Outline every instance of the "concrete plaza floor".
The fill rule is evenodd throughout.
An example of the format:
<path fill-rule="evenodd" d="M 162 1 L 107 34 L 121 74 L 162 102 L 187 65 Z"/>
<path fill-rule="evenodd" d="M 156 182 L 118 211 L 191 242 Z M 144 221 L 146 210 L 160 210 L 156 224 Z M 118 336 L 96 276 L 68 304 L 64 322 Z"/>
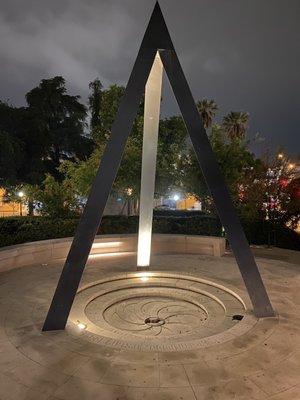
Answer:
<path fill-rule="evenodd" d="M 253 399 L 300 400 L 300 253 L 286 250 L 257 248 L 254 251 L 272 303 L 278 314 L 277 318 L 255 319 L 249 309 L 243 320 L 235 325 L 243 329 L 232 328 L 231 316 L 223 314 L 214 302 L 207 302 L 208 320 L 215 320 L 206 334 L 219 334 L 216 340 L 196 342 L 197 336 L 201 337 L 202 327 L 197 321 L 203 319 L 203 330 L 207 328 L 203 312 L 192 304 L 186 312 L 187 303 L 193 303 L 193 297 L 182 298 L 180 305 L 166 304 L 166 307 L 176 307 L 179 314 L 181 309 L 180 326 L 186 329 L 187 340 L 193 340 L 190 349 L 185 349 L 178 338 L 182 331 L 176 327 L 177 319 L 164 326 L 169 332 L 161 329 L 160 325 L 147 331 L 154 333 L 152 350 L 147 349 L 148 336 L 142 341 L 143 329 L 138 334 L 131 329 L 137 315 L 143 319 L 148 311 L 155 312 L 156 302 L 151 309 L 147 301 L 138 306 L 124 297 L 125 304 L 120 306 L 106 298 L 108 305 L 103 312 L 103 322 L 97 310 L 103 308 L 103 302 L 81 303 L 78 296 L 67 330 L 63 332 L 41 332 L 41 328 L 63 264 L 63 260 L 49 264 L 35 264 L 0 274 L 0 400 L 7 400 L 86 400 L 138 400 L 142 399 L 171 400 L 249 400 Z M 158 272 L 171 275 L 181 273 L 192 277 L 211 281 L 231 290 L 243 299 L 248 306 L 249 302 L 234 258 L 229 254 L 221 258 L 187 254 L 156 256 L 152 258 L 153 269 Z M 135 256 L 131 254 L 123 254 L 90 258 L 81 285 L 88 287 L 95 281 L 109 280 L 113 275 L 136 271 Z M 114 342 L 95 341 L 94 336 L 79 330 L 75 323 L 77 312 L 84 312 L 95 325 L 111 324 L 116 335 L 124 328 L 124 336 Z M 176 279 L 177 290 L 169 294 L 171 284 L 168 280 L 159 294 L 159 302 L 164 303 L 202 283 L 188 283 L 189 287 L 181 287 L 180 279 Z M 223 293 L 218 294 L 233 312 L 243 313 L 240 304 L 236 304 Z M 180 347 L 166 349 L 172 341 L 173 334 Z M 160 315 L 166 320 L 171 316 L 168 309 Z M 137 347 L 132 346 L 132 334 L 137 336 Z M 121 345 L 127 339 L 125 330 L 129 331 L 128 347 Z M 101 294 L 110 295 L 105 288 L 100 289 Z M 124 308 L 126 311 L 126 322 L 122 321 Z M 166 348 L 160 347 L 160 343 L 166 343 Z"/>

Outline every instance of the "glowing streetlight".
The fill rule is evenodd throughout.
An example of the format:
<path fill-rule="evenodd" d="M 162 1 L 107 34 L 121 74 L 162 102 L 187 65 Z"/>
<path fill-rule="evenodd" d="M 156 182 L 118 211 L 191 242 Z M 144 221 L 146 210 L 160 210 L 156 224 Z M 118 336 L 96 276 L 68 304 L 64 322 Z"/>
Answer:
<path fill-rule="evenodd" d="M 127 188 L 126 190 L 125 188 L 125 192 L 128 196 L 132 196 L 133 192 L 133 189 L 131 188 Z"/>
<path fill-rule="evenodd" d="M 19 191 L 18 194 L 17 194 L 20 199 L 20 203 L 19 207 L 20 209 L 19 213 L 20 211 L 20 216 L 22 216 L 22 199 L 24 196 L 25 195 L 23 191 Z"/>
<path fill-rule="evenodd" d="M 176 194 L 173 196 L 173 200 L 177 202 L 180 198 L 181 197 L 177 194 Z"/>
<path fill-rule="evenodd" d="M 288 165 L 289 170 L 290 169 L 291 169 L 295 168 L 295 164 L 291 163 Z"/>
<path fill-rule="evenodd" d="M 283 153 L 279 153 L 278 155 L 278 159 L 283 159 L 284 158 L 284 154 Z"/>

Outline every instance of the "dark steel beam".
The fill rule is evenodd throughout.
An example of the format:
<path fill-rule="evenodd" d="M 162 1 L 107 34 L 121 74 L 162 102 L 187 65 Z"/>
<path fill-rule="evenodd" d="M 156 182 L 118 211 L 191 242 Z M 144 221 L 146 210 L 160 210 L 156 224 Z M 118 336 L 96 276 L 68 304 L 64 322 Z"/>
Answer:
<path fill-rule="evenodd" d="M 163 28 L 161 20 L 157 18 L 157 9 L 152 15 L 123 97 L 115 120 L 112 129 L 111 136 L 104 153 L 86 205 L 78 226 L 49 310 L 43 327 L 44 331 L 64 329 L 72 305 L 96 234 L 100 225 L 104 209 L 121 160 L 125 145 L 133 124 L 140 101 L 158 48 L 153 44 L 153 40 Z"/>
<path fill-rule="evenodd" d="M 270 317 L 275 315 L 269 299 L 254 258 L 237 215 L 231 198 L 224 179 L 221 173 L 194 100 L 177 56 L 175 50 L 159 51 L 166 72 L 176 98 L 192 142 L 199 164 L 208 187 L 211 193 L 221 221 L 225 229 L 230 244 L 252 303 L 255 315 L 259 317 Z"/>

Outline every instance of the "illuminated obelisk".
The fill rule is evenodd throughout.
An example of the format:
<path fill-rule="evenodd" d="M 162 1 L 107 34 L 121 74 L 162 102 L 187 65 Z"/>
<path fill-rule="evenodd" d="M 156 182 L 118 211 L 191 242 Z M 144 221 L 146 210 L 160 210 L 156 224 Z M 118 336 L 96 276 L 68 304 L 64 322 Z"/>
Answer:
<path fill-rule="evenodd" d="M 157 53 L 147 82 L 145 92 L 144 119 L 143 147 L 142 154 L 141 190 L 140 197 L 140 209 L 139 224 L 138 241 L 137 264 L 139 269 L 146 269 L 150 263 L 151 243 L 153 211 L 155 183 L 157 149 L 159 125 L 161 97 L 162 84 L 163 66 L 158 52 Z"/>

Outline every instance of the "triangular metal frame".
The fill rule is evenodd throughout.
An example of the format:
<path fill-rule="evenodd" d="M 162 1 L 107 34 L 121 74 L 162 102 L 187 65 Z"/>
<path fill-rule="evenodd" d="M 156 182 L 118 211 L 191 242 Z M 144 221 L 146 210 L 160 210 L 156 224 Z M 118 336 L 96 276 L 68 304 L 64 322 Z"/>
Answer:
<path fill-rule="evenodd" d="M 119 167 L 126 142 L 131 130 L 155 56 L 158 51 L 180 109 L 192 142 L 200 167 L 213 198 L 221 221 L 226 231 L 227 235 L 253 306 L 254 312 L 257 317 L 273 317 L 274 313 L 254 258 L 235 210 L 223 177 L 220 171 L 190 89 L 185 77 L 176 53 L 160 8 L 157 1 L 147 28 L 115 120 L 112 128 L 112 132 L 104 153 L 98 170 L 86 205 L 78 226 L 43 327 L 44 331 L 64 329 L 91 249 L 94 239 L 99 227 L 105 206 Z"/>

